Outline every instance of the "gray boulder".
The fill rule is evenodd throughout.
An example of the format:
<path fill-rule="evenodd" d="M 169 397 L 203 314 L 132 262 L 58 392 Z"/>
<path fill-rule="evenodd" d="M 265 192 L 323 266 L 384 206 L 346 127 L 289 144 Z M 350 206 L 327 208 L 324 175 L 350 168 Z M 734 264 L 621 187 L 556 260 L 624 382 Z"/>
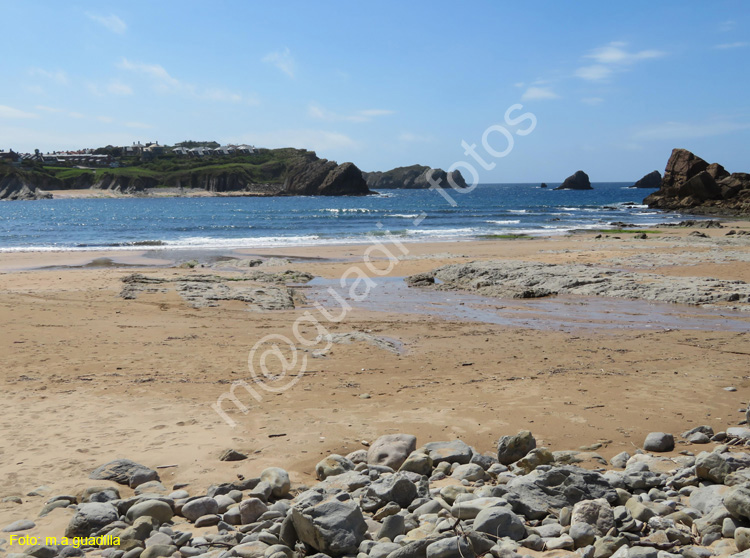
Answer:
<path fill-rule="evenodd" d="M 460 440 L 454 440 L 447 442 L 432 442 L 423 446 L 424 451 L 432 458 L 434 465 L 444 462 L 461 464 L 465 464 L 470 462 L 474 452 L 467 444 Z"/>
<path fill-rule="evenodd" d="M 596 499 L 594 500 L 586 500 L 576 503 L 573 508 L 571 516 L 571 525 L 582 523 L 593 526 L 597 535 L 602 536 L 606 535 L 615 525 L 614 511 L 608 501 L 604 499 Z"/>
<path fill-rule="evenodd" d="M 218 503 L 214 498 L 206 497 L 201 497 L 190 501 L 183 505 L 181 513 L 187 519 L 192 522 L 194 522 L 199 518 L 206 515 L 213 515 L 218 513 L 219 509 Z"/>
<path fill-rule="evenodd" d="M 331 497 L 305 507 L 295 505 L 291 510 L 293 525 L 300 540 L 319 551 L 334 556 L 338 556 L 356 552 L 367 531 L 367 525 L 359 507 L 353 501 L 344 501 Z"/>
<path fill-rule="evenodd" d="M 648 434 L 644 442 L 643 450 L 657 452 L 668 452 L 674 450 L 675 444 L 673 435 L 668 433 L 660 432 L 653 432 Z"/>
<path fill-rule="evenodd" d="M 513 436 L 504 436 L 499 439 L 498 444 L 498 461 L 504 465 L 509 465 L 523 458 L 531 451 L 536 448 L 536 441 L 531 432 L 524 430 Z"/>
<path fill-rule="evenodd" d="M 271 488 L 271 495 L 275 498 L 282 498 L 289 494 L 291 487 L 291 483 L 289 475 L 284 469 L 277 467 L 272 467 L 264 469 L 260 476 L 261 481 L 269 484 Z"/>
<path fill-rule="evenodd" d="M 379 437 L 371 446 L 367 453 L 367 463 L 373 465 L 384 465 L 396 470 L 400 468 L 410 454 L 416 450 L 416 436 L 405 434 L 392 434 Z"/>
<path fill-rule="evenodd" d="M 119 459 L 110 462 L 99 467 L 90 474 L 89 478 L 97 480 L 109 480 L 135 488 L 139 485 L 154 480 L 159 480 L 158 472 L 150 468 L 127 459 Z"/>
<path fill-rule="evenodd" d="M 112 504 L 106 503 L 86 503 L 79 506 L 77 511 L 70 521 L 65 531 L 65 536 L 70 538 L 75 537 L 87 537 L 109 524 L 117 521 L 119 517 L 116 509 Z"/>
<path fill-rule="evenodd" d="M 361 501 L 362 509 L 366 511 L 376 511 L 385 505 L 390 502 L 394 502 L 404 509 L 416 498 L 418 490 L 416 485 L 407 477 L 408 473 L 396 473 L 391 475 L 385 475 L 369 485 L 366 489 Z"/>
<path fill-rule="evenodd" d="M 140 502 L 129 508 L 126 515 L 129 521 L 133 521 L 140 517 L 151 517 L 159 523 L 164 523 L 171 520 L 174 514 L 170 505 L 160 500 L 153 499 Z"/>
<path fill-rule="evenodd" d="M 507 508 L 501 507 L 491 507 L 483 510 L 478 513 L 474 521 L 473 527 L 475 531 L 500 538 L 504 537 L 508 537 L 514 540 L 520 540 L 526 537 L 526 530 L 523 522 L 517 515 Z"/>
<path fill-rule="evenodd" d="M 332 454 L 319 462 L 316 466 L 316 474 L 318 479 L 322 481 L 327 479 L 328 477 L 342 474 L 349 471 L 352 471 L 355 467 L 354 463 L 345 457 L 337 454 Z"/>
<path fill-rule="evenodd" d="M 696 476 L 700 479 L 704 479 L 719 484 L 723 484 L 727 476 L 731 471 L 729 464 L 720 454 L 713 452 L 702 452 L 697 457 L 695 463 Z"/>
<path fill-rule="evenodd" d="M 750 487 L 744 485 L 740 485 L 733 488 L 724 498 L 724 505 L 729 512 L 734 516 L 740 518 L 750 519 Z"/>

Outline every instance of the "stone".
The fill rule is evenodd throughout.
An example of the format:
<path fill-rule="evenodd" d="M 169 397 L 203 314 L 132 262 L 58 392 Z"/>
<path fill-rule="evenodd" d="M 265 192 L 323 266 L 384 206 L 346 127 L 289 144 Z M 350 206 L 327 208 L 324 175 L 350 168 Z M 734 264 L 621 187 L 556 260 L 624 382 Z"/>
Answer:
<path fill-rule="evenodd" d="M 2 532 L 15 532 L 33 529 L 36 525 L 33 521 L 22 519 L 14 522 L 8 525 L 2 529 Z"/>
<path fill-rule="evenodd" d="M 625 502 L 625 506 L 628 510 L 633 518 L 642 522 L 646 522 L 657 514 L 653 510 L 642 503 L 637 498 L 633 497 Z"/>
<path fill-rule="evenodd" d="M 415 452 L 409 455 L 399 469 L 399 471 L 407 471 L 416 473 L 424 476 L 428 476 L 431 474 L 433 467 L 433 462 L 431 457 L 425 453 Z"/>
<path fill-rule="evenodd" d="M 217 525 L 221 521 L 221 517 L 218 515 L 207 514 L 199 517 L 195 520 L 194 524 L 196 528 L 207 527 Z"/>
<path fill-rule="evenodd" d="M 407 473 L 397 473 L 390 475 L 385 475 L 373 482 L 366 488 L 362 498 L 361 505 L 363 510 L 368 511 L 375 511 L 390 502 L 394 502 L 403 508 L 408 507 L 417 495 L 417 487 L 410 479 L 406 477 Z"/>
<path fill-rule="evenodd" d="M 750 528 L 740 527 L 735 529 L 734 536 L 735 543 L 739 552 L 741 552 L 750 549 Z"/>
<path fill-rule="evenodd" d="M 266 482 L 271 488 L 271 495 L 275 498 L 283 498 L 289 494 L 291 487 L 291 482 L 288 472 L 281 468 L 277 467 L 271 467 L 263 470 L 260 476 L 262 482 Z"/>
<path fill-rule="evenodd" d="M 549 464 L 555 462 L 554 455 L 546 448 L 542 447 L 540 448 L 536 448 L 532 450 L 524 457 L 515 463 L 515 466 L 526 475 L 541 465 Z"/>
<path fill-rule="evenodd" d="M 328 477 L 342 474 L 351 471 L 355 468 L 355 464 L 341 455 L 336 454 L 332 454 L 322 460 L 315 467 L 317 479 L 322 481 L 327 479 Z"/>
<path fill-rule="evenodd" d="M 473 529 L 481 533 L 485 533 L 494 537 L 508 537 L 517 541 L 526 537 L 526 529 L 522 520 L 512 511 L 504 507 L 490 507 L 479 511 L 474 520 Z"/>
<path fill-rule="evenodd" d="M 471 519 L 476 517 L 483 510 L 500 506 L 508 506 L 508 502 L 504 499 L 499 497 L 480 497 L 463 500 L 463 497 L 456 498 L 451 508 L 451 514 L 455 517 L 461 519 Z"/>
<path fill-rule="evenodd" d="M 105 464 L 97 468 L 90 474 L 89 478 L 97 480 L 109 480 L 135 488 L 139 485 L 154 480 L 160 480 L 157 471 L 127 459 L 118 459 Z"/>
<path fill-rule="evenodd" d="M 715 483 L 723 484 L 727 476 L 731 471 L 729 464 L 720 454 L 713 452 L 701 452 L 696 458 L 695 464 L 696 474 L 697 478 L 708 480 Z"/>
<path fill-rule="evenodd" d="M 710 485 L 697 488 L 691 492 L 689 499 L 689 506 L 701 512 L 704 515 L 710 514 L 716 508 L 723 505 L 723 501 L 725 496 L 730 490 L 721 485 Z"/>
<path fill-rule="evenodd" d="M 134 505 L 127 511 L 126 516 L 131 521 L 144 516 L 153 518 L 157 523 L 162 524 L 171 520 L 174 514 L 170 505 L 160 500 L 151 499 L 141 502 Z"/>
<path fill-rule="evenodd" d="M 318 551 L 335 556 L 356 552 L 367 531 L 367 525 L 358 504 L 351 501 L 342 501 L 332 497 L 326 499 L 322 499 L 308 506 L 295 505 L 291 510 L 293 525 L 300 540 Z"/>
<path fill-rule="evenodd" d="M 571 525 L 568 535 L 573 539 L 575 549 L 583 548 L 593 544 L 596 541 L 597 531 L 593 525 L 586 523 L 580 522 Z"/>
<path fill-rule="evenodd" d="M 202 516 L 211 514 L 214 515 L 219 512 L 219 507 L 218 503 L 214 498 L 206 497 L 202 497 L 191 500 L 182 506 L 181 515 L 193 523 Z"/>
<path fill-rule="evenodd" d="M 173 545 L 155 545 L 145 549 L 140 555 L 140 558 L 162 558 L 171 557 L 174 553 L 178 551 L 177 547 Z"/>
<path fill-rule="evenodd" d="M 390 515 L 383 520 L 382 525 L 376 536 L 377 541 L 383 538 L 390 539 L 392 542 L 397 536 L 405 534 L 405 518 L 401 515 Z"/>
<path fill-rule="evenodd" d="M 672 434 L 661 432 L 651 432 L 645 439 L 643 448 L 645 451 L 660 452 L 669 452 L 673 450 L 675 446 Z"/>
<path fill-rule="evenodd" d="M 743 485 L 733 487 L 724 498 L 724 505 L 729 512 L 735 517 L 747 519 L 750 519 L 750 487 Z"/>
<path fill-rule="evenodd" d="M 523 458 L 531 451 L 536 448 L 536 441 L 531 432 L 524 430 L 513 436 L 504 436 L 499 439 L 497 457 L 500 464 L 509 465 Z"/>
<path fill-rule="evenodd" d="M 466 463 L 468 464 L 459 465 L 451 474 L 452 477 L 461 480 L 466 480 L 471 482 L 485 479 L 486 474 L 484 469 L 480 465 L 473 463 Z"/>
<path fill-rule="evenodd" d="M 77 494 L 76 498 L 80 503 L 97 502 L 107 502 L 120 499 L 121 497 L 119 490 L 117 488 L 108 486 L 92 486 L 82 490 Z"/>
<path fill-rule="evenodd" d="M 461 537 L 456 536 L 434 541 L 426 547 L 425 554 L 425 558 L 475 558 L 476 554 L 471 546 Z"/>
<path fill-rule="evenodd" d="M 416 436 L 405 434 L 391 434 L 379 437 L 370 447 L 367 453 L 367 463 L 373 465 L 384 465 L 396 470 L 400 468 L 410 454 L 416 450 Z"/>
<path fill-rule="evenodd" d="M 267 505 L 259 498 L 249 498 L 239 503 L 241 523 L 246 525 L 257 521 L 259 517 L 268 511 Z"/>
<path fill-rule="evenodd" d="M 447 442 L 433 442 L 426 444 L 423 448 L 427 454 L 431 457 L 435 466 L 442 462 L 462 464 L 466 464 L 470 462 L 474 452 L 472 448 L 459 439 Z"/>
<path fill-rule="evenodd" d="M 573 507 L 571 518 L 571 526 L 581 523 L 590 525 L 594 527 L 596 535 L 603 536 L 607 534 L 615 525 L 615 519 L 613 509 L 607 500 L 603 499 L 596 499 L 594 500 L 586 500 L 576 503 Z"/>
<path fill-rule="evenodd" d="M 65 537 L 87 537 L 104 527 L 118 520 L 119 516 L 115 507 L 109 503 L 88 503 L 79 505 L 78 509 L 75 514 L 71 519 L 65 531 Z"/>
<path fill-rule="evenodd" d="M 249 457 L 243 453 L 233 449 L 227 449 L 220 454 L 219 459 L 221 461 L 225 461 L 229 462 L 245 460 Z"/>
<path fill-rule="evenodd" d="M 586 173 L 581 170 L 578 170 L 572 175 L 566 178 L 564 182 L 554 190 L 588 190 L 592 189 L 589 177 Z"/>

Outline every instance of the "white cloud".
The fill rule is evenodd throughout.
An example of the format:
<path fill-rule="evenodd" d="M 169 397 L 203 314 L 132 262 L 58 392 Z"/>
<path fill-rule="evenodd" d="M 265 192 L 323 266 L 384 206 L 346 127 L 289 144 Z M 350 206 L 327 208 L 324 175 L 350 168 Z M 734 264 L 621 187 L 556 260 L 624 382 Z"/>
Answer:
<path fill-rule="evenodd" d="M 550 89 L 545 87 L 530 87 L 522 94 L 521 99 L 524 100 L 533 100 L 556 99 L 560 97 Z"/>
<path fill-rule="evenodd" d="M 720 32 L 728 32 L 733 30 L 736 26 L 736 21 L 732 20 L 727 20 L 722 22 L 721 22 L 718 27 Z"/>
<path fill-rule="evenodd" d="M 0 105 L 0 118 L 5 119 L 20 119 L 37 118 L 38 115 L 20 110 L 15 108 L 3 105 Z"/>
<path fill-rule="evenodd" d="M 129 128 L 142 129 L 150 129 L 154 127 L 148 124 L 136 121 L 130 121 L 132 122 L 127 122 L 126 121 L 125 126 Z"/>
<path fill-rule="evenodd" d="M 102 116 L 97 116 L 96 118 L 99 122 L 106 123 L 110 123 L 114 122 L 114 119 L 112 117 Z"/>
<path fill-rule="evenodd" d="M 587 98 L 580 99 L 582 103 L 590 105 L 596 105 L 601 104 L 605 100 L 599 97 L 587 97 Z"/>
<path fill-rule="evenodd" d="M 368 122 L 377 117 L 395 114 L 395 111 L 386 109 L 368 109 L 357 111 L 351 114 L 340 114 L 326 109 L 312 102 L 308 107 L 308 115 L 312 118 L 329 121 L 345 121 L 357 123 Z"/>
<path fill-rule="evenodd" d="M 429 143 L 434 141 L 435 139 L 433 136 L 416 134 L 409 132 L 403 132 L 398 136 L 398 140 L 402 142 L 413 143 Z"/>
<path fill-rule="evenodd" d="M 87 17 L 101 25 L 107 29 L 117 34 L 124 34 L 127 29 L 127 24 L 116 15 L 110 15 L 106 16 L 89 13 L 86 13 Z"/>
<path fill-rule="evenodd" d="M 319 152 L 344 149 L 350 149 L 358 147 L 357 142 L 350 137 L 342 133 L 316 129 L 295 129 L 291 130 L 282 130 L 266 133 L 249 134 L 227 139 L 230 143 L 247 143 L 270 148 L 290 147 L 310 149 Z"/>
<path fill-rule="evenodd" d="M 58 108 L 41 105 L 37 105 L 34 109 L 50 113 L 59 113 L 63 112 L 63 110 Z"/>
<path fill-rule="evenodd" d="M 595 49 L 583 57 L 593 60 L 595 64 L 579 67 L 575 72 L 576 76 L 589 81 L 603 81 L 609 78 L 616 71 L 622 71 L 640 61 L 658 58 L 665 56 L 666 52 L 650 49 L 651 50 L 629 51 L 625 48 L 628 44 L 621 42 L 612 42 L 605 46 Z"/>
<path fill-rule="evenodd" d="M 741 48 L 745 47 L 750 46 L 750 43 L 742 41 L 740 42 L 736 42 L 719 44 L 714 46 L 715 49 L 719 49 L 721 50 Z"/>
<path fill-rule="evenodd" d="M 69 82 L 67 75 L 64 71 L 60 70 L 49 71 L 41 68 L 33 67 L 28 70 L 29 75 L 36 77 L 41 77 L 49 80 L 61 85 L 67 85 Z"/>
<path fill-rule="evenodd" d="M 280 70 L 291 78 L 294 78 L 295 64 L 289 48 L 287 46 L 284 50 L 272 52 L 266 55 L 262 60 L 263 62 L 271 64 L 275 66 Z"/>
<path fill-rule="evenodd" d="M 633 138 L 645 140 L 679 140 L 708 137 L 723 135 L 744 130 L 750 130 L 750 123 L 742 123 L 721 119 L 716 119 L 703 122 L 679 122 L 671 121 L 647 126 L 637 131 L 633 134 Z"/>
<path fill-rule="evenodd" d="M 81 119 L 85 118 L 85 115 L 81 113 L 77 112 L 70 112 L 69 111 L 68 116 L 72 118 Z"/>
<path fill-rule="evenodd" d="M 133 90 L 132 87 L 117 80 L 113 80 L 108 83 L 106 88 L 107 92 L 114 95 L 119 95 L 124 96 L 133 94 Z"/>
<path fill-rule="evenodd" d="M 133 62 L 123 57 L 118 66 L 123 69 L 145 75 L 151 78 L 154 82 L 157 89 L 163 91 L 186 89 L 191 87 L 185 85 L 177 79 L 171 76 L 164 67 L 158 64 L 149 64 Z"/>

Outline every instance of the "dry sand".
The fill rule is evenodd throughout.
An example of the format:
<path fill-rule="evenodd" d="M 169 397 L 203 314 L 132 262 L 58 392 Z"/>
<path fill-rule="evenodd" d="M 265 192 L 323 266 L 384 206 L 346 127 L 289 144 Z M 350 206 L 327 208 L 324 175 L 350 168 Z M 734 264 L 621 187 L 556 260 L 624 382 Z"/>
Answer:
<path fill-rule="evenodd" d="M 290 469 L 294 483 L 311 483 L 315 463 L 328 453 L 349 453 L 384 433 L 405 432 L 417 435 L 419 443 L 459 438 L 485 452 L 493 451 L 497 437 L 528 428 L 553 451 L 603 443 L 599 453 L 608 458 L 623 450 L 633 451 L 650 431 L 679 432 L 703 423 L 718 431 L 738 424 L 750 396 L 750 312 L 734 319 L 741 331 L 618 327 L 622 316 L 598 316 L 602 327 L 514 327 L 400 312 L 407 304 L 397 300 L 385 312 L 355 307 L 341 323 L 325 324 L 331 332 L 358 331 L 400 340 L 404 349 L 400 355 L 366 343 L 336 344 L 324 358 L 309 358 L 306 374 L 290 389 L 274 394 L 256 385 L 259 402 L 239 388 L 236 393 L 250 410 L 229 413 L 238 426 L 230 428 L 210 407 L 237 379 L 249 380 L 248 351 L 265 335 L 275 333 L 293 337 L 293 322 L 313 306 L 265 313 L 249 312 L 244 303 L 232 301 L 213 308 L 191 308 L 175 292 L 144 294 L 134 301 L 120 298 L 121 278 L 135 271 L 165 278 L 206 272 L 165 266 L 166 253 L 110 253 L 0 254 L 0 384 L 5 395 L 0 428 L 0 497 L 20 495 L 24 504 L 0 503 L 0 526 L 22 517 L 35 518 L 46 498 L 25 496 L 41 484 L 50 488 L 49 494 L 64 494 L 100 482 L 86 480 L 91 469 L 114 458 L 126 457 L 159 469 L 164 484 L 188 483 L 195 493 L 214 483 L 257 474 L 269 464 Z M 688 230 L 667 230 L 648 239 L 594 239 L 592 234 L 533 240 L 502 240 L 408 245 L 408 254 L 389 274 L 398 277 L 472 259 L 506 258 L 556 262 L 599 262 L 619 257 L 661 253 L 679 263 L 658 268 L 659 273 L 750 280 L 750 263 L 744 260 L 680 266 L 679 258 L 711 251 L 750 254 L 750 236 L 724 244 L 726 229 L 705 231 L 713 240 L 687 238 Z M 253 255 L 302 258 L 287 266 L 333 280 L 361 261 L 366 245 L 254 251 Z M 71 512 L 58 510 L 38 522 L 31 535 L 60 535 Z M 225 464 L 216 457 L 229 447 L 250 453 L 249 460 Z M 306 338 L 315 337 L 313 326 L 302 324 Z M 136 267 L 112 266 L 101 257 Z M 677 450 L 700 450 L 679 444 Z M 749 229 L 747 222 L 732 227 Z M 84 265 L 97 258 L 100 265 Z"/>

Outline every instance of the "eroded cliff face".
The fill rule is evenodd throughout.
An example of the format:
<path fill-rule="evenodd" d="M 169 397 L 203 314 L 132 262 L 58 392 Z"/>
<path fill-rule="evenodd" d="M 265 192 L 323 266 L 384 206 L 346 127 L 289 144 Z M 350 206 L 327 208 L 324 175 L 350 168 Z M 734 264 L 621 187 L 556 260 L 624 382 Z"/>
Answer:
<path fill-rule="evenodd" d="M 0 169 L 0 200 L 27 200 L 48 199 L 53 196 L 38 188 L 35 180 L 30 174 L 13 168 Z M 53 185 L 49 182 L 48 187 Z"/>
<path fill-rule="evenodd" d="M 685 149 L 674 149 L 667 164 L 660 189 L 644 199 L 644 203 L 653 208 L 669 210 L 679 210 L 694 213 L 719 214 L 734 214 L 743 215 L 750 214 L 750 173 L 730 173 L 717 163 L 709 163 Z"/>
<path fill-rule="evenodd" d="M 92 188 L 112 191 L 124 194 L 135 194 L 142 193 L 148 188 L 153 188 L 159 186 L 159 181 L 153 178 L 137 177 L 105 174 L 93 183 Z"/>
<path fill-rule="evenodd" d="M 400 167 L 384 172 L 377 171 L 363 174 L 369 188 L 376 190 L 387 189 L 424 189 L 431 188 L 430 175 L 435 184 L 446 188 L 455 187 L 466 189 L 467 185 L 460 171 L 456 170 L 449 173 L 441 169 L 433 169 L 429 167 L 420 165 L 414 165 L 409 167 Z"/>

